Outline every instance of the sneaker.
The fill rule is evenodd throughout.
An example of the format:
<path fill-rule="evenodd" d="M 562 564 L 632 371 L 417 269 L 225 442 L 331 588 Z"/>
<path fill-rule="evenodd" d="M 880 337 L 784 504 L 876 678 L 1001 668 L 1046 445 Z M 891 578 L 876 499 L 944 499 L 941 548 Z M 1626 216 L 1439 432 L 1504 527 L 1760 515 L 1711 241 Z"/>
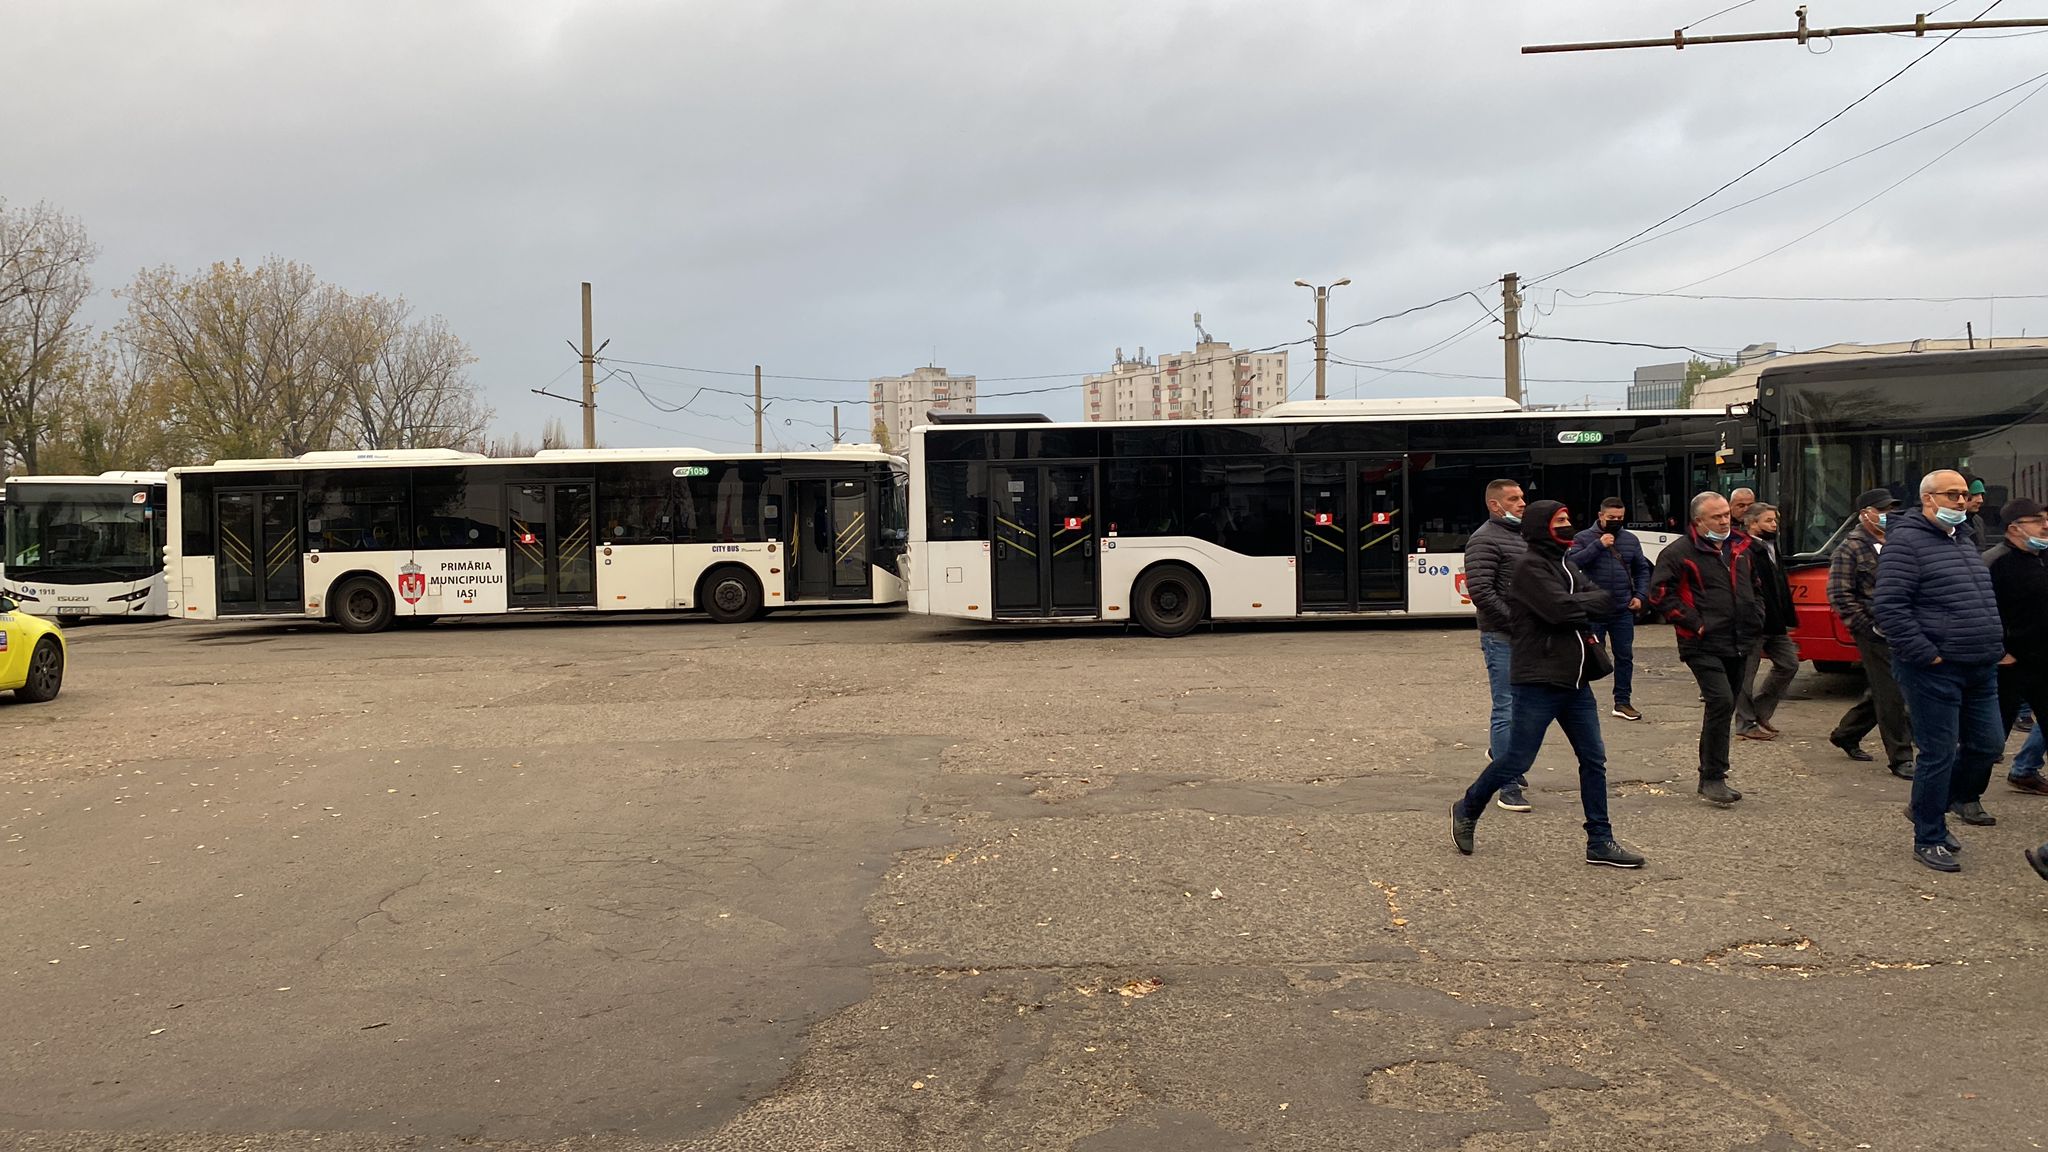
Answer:
<path fill-rule="evenodd" d="M 1474 852 L 1474 834 L 1476 827 L 1476 819 L 1465 815 L 1462 798 L 1453 802 L 1450 809 L 1452 838 L 1457 849 L 1461 854 L 1469 856 Z"/>
<path fill-rule="evenodd" d="M 1914 845 L 1913 854 L 1923 865 L 1938 871 L 1952 873 L 1961 871 L 1961 866 L 1947 845 Z"/>
<path fill-rule="evenodd" d="M 1714 804 L 1724 807 L 1731 805 L 1742 798 L 1742 793 L 1729 786 L 1724 779 L 1703 779 L 1699 784 L 1698 793 L 1702 798 Z"/>
<path fill-rule="evenodd" d="M 1640 721 L 1643 715 L 1629 704 L 1616 704 L 1612 710 L 1611 715 L 1625 721 Z"/>
<path fill-rule="evenodd" d="M 1968 825 L 1987 827 L 1996 825 L 1997 819 L 1985 810 L 1980 801 L 1970 801 L 1951 805 L 1948 811 Z"/>
<path fill-rule="evenodd" d="M 1511 784 L 1502 788 L 1498 793 L 1496 799 L 1497 806 L 1508 811 L 1522 813 L 1530 812 L 1534 809 L 1521 786 Z"/>
<path fill-rule="evenodd" d="M 1645 857 L 1624 847 L 1612 840 L 1588 843 L 1585 858 L 1587 863 L 1627 869 L 1642 868 L 1645 863 Z"/>
<path fill-rule="evenodd" d="M 2038 795 L 2048 795 L 2048 780 L 2044 780 L 2040 774 L 2029 774 L 2021 776 L 2008 776 L 2007 783 L 2014 791 Z"/>
<path fill-rule="evenodd" d="M 2048 880 L 2048 854 L 2044 854 L 2041 848 L 2031 848 L 2024 850 L 2024 857 L 2033 868 L 2044 880 Z"/>

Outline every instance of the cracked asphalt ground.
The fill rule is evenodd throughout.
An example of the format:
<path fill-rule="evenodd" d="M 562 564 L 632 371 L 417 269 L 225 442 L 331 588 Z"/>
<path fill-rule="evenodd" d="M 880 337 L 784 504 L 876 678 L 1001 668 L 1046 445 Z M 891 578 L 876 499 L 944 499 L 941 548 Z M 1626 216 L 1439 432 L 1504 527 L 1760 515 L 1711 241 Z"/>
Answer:
<path fill-rule="evenodd" d="M 55 705 L 0 704 L 0 1144 L 31 1149 L 821 1149 L 1903 1149 L 2040 1148 L 2047 892 L 2019 851 L 2048 835 L 2048 801 L 1993 790 L 1996 829 L 1959 828 L 1966 871 L 1938 876 L 1910 860 L 1903 784 L 1823 742 L 1856 682 L 1802 672 L 1776 744 L 1737 743 L 1738 808 L 1716 811 L 1690 796 L 1696 698 L 1661 629 L 1646 632 L 1637 698 L 1646 723 L 1607 722 L 1617 828 L 1651 863 L 1633 874 L 1581 863 L 1575 773 L 1560 740 L 1533 772 L 1535 814 L 1487 813 L 1470 860 L 1451 850 L 1444 809 L 1480 767 L 1487 699 L 1474 633 L 1451 627 L 1309 626 L 1229 630 L 1164 643 L 1118 632 L 968 630 L 907 617 L 779 617 L 745 629 L 667 618 L 459 623 L 361 638 L 309 626 L 98 625 L 75 628 L 71 680 Z"/>

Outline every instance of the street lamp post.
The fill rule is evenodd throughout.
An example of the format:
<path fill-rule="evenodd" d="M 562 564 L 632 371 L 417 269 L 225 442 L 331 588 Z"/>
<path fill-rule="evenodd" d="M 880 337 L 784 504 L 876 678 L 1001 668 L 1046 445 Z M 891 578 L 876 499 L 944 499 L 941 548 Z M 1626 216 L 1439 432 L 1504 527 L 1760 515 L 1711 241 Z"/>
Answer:
<path fill-rule="evenodd" d="M 1296 286 L 1312 289 L 1315 295 L 1316 309 L 1315 329 L 1316 389 L 1316 399 L 1321 400 L 1327 398 L 1326 383 L 1327 345 L 1326 310 L 1329 294 L 1334 289 L 1351 283 L 1347 277 L 1326 286 L 1317 286 L 1299 279 L 1294 282 Z"/>

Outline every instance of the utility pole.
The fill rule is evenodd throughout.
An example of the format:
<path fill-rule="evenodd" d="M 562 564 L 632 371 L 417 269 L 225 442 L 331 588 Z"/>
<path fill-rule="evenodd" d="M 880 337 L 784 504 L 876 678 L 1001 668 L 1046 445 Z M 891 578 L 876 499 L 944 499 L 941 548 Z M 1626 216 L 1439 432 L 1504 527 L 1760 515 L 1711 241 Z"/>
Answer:
<path fill-rule="evenodd" d="M 1504 352 L 1505 396 L 1519 405 L 1524 402 L 1519 344 L 1520 337 L 1519 312 L 1522 301 L 1519 292 L 1519 275 L 1513 271 L 1502 276 L 1502 315 L 1504 326 Z"/>
<path fill-rule="evenodd" d="M 1294 285 L 1311 289 L 1315 295 L 1316 305 L 1315 334 L 1316 382 L 1316 400 L 1326 399 L 1327 337 L 1326 317 L 1327 301 L 1330 293 L 1334 288 L 1351 284 L 1350 280 L 1346 277 L 1326 286 L 1314 286 L 1303 280 L 1296 280 Z"/>
<path fill-rule="evenodd" d="M 1914 22 L 1811 29 L 1807 22 L 1807 8 L 1803 5 L 1796 9 L 1797 28 L 1785 31 L 1744 33 L 1688 37 L 1682 28 L 1664 38 L 1529 45 L 1521 47 L 1522 54 L 1540 54 L 1640 48 L 1670 47 L 1681 51 L 1687 46 L 1793 40 L 1804 46 L 1814 39 L 1832 40 L 1838 38 L 1869 35 L 1909 33 L 1924 38 L 1930 31 L 1955 33 L 1966 30 L 2037 28 L 2048 27 L 2048 19 L 2033 18 L 2017 19 L 1930 21 L 1925 13 L 1918 15 Z"/>
<path fill-rule="evenodd" d="M 1976 348 L 1974 337 L 1973 322 L 1966 320 L 1966 333 L 1968 340 L 1968 347 L 1973 350 Z"/>
<path fill-rule="evenodd" d="M 762 393 L 762 368 L 757 363 L 754 367 L 754 449 L 757 454 L 763 451 L 763 416 Z"/>
<path fill-rule="evenodd" d="M 834 405 L 832 409 L 832 442 L 837 447 L 841 442 L 839 406 Z"/>
<path fill-rule="evenodd" d="M 583 446 L 587 449 L 596 448 L 595 401 L 595 354 L 593 340 L 592 284 L 584 281 L 581 286 L 582 320 L 582 385 Z"/>

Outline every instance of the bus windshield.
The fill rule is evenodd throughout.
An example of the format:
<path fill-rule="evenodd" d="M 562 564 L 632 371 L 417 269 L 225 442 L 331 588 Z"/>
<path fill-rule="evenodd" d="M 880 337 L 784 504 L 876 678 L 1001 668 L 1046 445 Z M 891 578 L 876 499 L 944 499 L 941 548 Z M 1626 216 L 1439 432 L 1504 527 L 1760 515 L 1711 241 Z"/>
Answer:
<path fill-rule="evenodd" d="M 10 574 L 20 576 L 66 572 L 90 573 L 105 579 L 137 579 L 158 569 L 157 527 L 145 488 L 54 484 L 11 484 L 5 508 L 7 550 L 4 563 Z M 145 501 L 136 502 L 138 492 Z"/>
<path fill-rule="evenodd" d="M 1918 507 L 1918 485 L 1925 473 L 1944 468 L 1960 469 L 1985 482 L 1986 496 L 1981 514 L 1988 534 L 1997 535 L 1996 511 L 2012 497 L 2048 498 L 2048 348 L 1892 355 L 1768 369 L 1759 380 L 1759 398 L 1778 487 L 1774 500 L 1788 510 L 1781 528 L 1783 547 L 1792 554 L 1824 554 L 1854 516 L 1856 499 L 1864 490 L 1887 488 L 1908 507 Z"/>

